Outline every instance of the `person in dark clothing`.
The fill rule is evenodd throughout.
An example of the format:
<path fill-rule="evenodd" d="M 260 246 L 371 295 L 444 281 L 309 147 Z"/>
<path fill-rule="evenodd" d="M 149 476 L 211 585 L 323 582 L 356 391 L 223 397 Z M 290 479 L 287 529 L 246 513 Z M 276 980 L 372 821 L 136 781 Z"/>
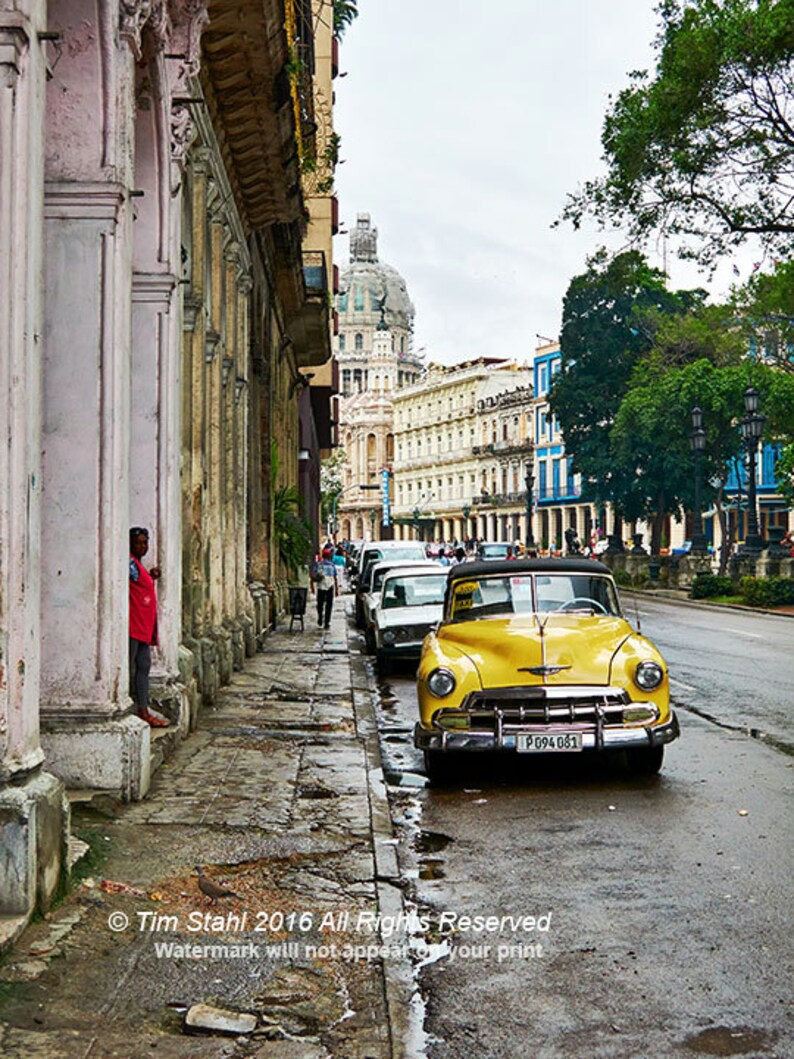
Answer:
<path fill-rule="evenodd" d="M 312 571 L 311 582 L 312 590 L 316 595 L 318 611 L 318 626 L 329 629 L 334 597 L 338 594 L 339 588 L 338 568 L 333 561 L 333 554 L 331 548 L 325 548 L 320 559 L 315 563 Z"/>

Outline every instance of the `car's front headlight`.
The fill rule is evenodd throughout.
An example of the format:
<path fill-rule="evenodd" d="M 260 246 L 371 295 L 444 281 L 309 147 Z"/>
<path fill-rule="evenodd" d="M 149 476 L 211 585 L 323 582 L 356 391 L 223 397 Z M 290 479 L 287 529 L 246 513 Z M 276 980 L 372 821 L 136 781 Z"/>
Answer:
<path fill-rule="evenodd" d="M 386 629 L 382 634 L 382 639 L 384 643 L 391 644 L 395 642 L 396 636 L 394 629 Z"/>
<path fill-rule="evenodd" d="M 427 679 L 427 688 L 435 697 L 440 698 L 449 696 L 454 690 L 456 686 L 456 681 L 454 676 L 449 670 L 441 668 L 437 668 L 430 673 Z"/>
<path fill-rule="evenodd" d="M 656 689 L 662 682 L 664 678 L 664 673 L 662 667 L 657 663 L 653 661 L 643 661 L 637 665 L 634 676 L 635 683 L 644 691 L 650 691 Z"/>

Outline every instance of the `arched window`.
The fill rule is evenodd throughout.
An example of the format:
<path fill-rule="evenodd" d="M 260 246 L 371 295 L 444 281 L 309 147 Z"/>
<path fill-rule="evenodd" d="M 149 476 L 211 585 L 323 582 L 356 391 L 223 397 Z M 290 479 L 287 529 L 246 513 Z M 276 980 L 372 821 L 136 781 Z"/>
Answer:
<path fill-rule="evenodd" d="M 354 342 L 355 350 L 359 351 L 363 350 L 363 336 L 360 332 L 355 334 Z"/>
<path fill-rule="evenodd" d="M 340 352 L 345 352 L 345 335 L 341 333 L 338 337 L 338 348 Z"/>

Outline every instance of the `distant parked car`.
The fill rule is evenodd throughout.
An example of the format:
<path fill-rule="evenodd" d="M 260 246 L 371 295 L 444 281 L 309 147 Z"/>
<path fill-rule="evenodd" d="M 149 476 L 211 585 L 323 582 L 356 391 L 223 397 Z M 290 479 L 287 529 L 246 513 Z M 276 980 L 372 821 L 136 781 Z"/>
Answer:
<path fill-rule="evenodd" d="M 489 561 L 506 559 L 512 551 L 512 546 L 507 543 L 495 542 L 482 542 L 477 549 L 477 559 L 484 561 Z"/>
<path fill-rule="evenodd" d="M 646 775 L 660 770 L 665 745 L 679 736 L 679 726 L 670 702 L 667 668 L 659 651 L 623 618 L 615 582 L 608 567 L 596 560 L 558 558 L 460 564 L 449 571 L 442 623 L 424 641 L 417 677 L 419 719 L 414 732 L 415 745 L 424 751 L 428 774 L 443 774 L 450 760 L 462 761 L 472 751 L 497 750 L 521 754 L 624 751 L 629 770 Z"/>

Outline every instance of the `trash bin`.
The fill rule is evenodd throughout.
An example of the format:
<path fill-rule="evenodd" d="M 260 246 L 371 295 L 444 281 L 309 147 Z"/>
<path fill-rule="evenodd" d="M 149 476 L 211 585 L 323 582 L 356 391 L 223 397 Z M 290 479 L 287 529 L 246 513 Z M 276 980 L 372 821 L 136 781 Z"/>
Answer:
<path fill-rule="evenodd" d="M 304 619 L 306 611 L 308 591 L 307 587 L 289 586 L 290 631 L 292 631 L 295 620 L 300 621 L 301 632 L 304 630 Z"/>

